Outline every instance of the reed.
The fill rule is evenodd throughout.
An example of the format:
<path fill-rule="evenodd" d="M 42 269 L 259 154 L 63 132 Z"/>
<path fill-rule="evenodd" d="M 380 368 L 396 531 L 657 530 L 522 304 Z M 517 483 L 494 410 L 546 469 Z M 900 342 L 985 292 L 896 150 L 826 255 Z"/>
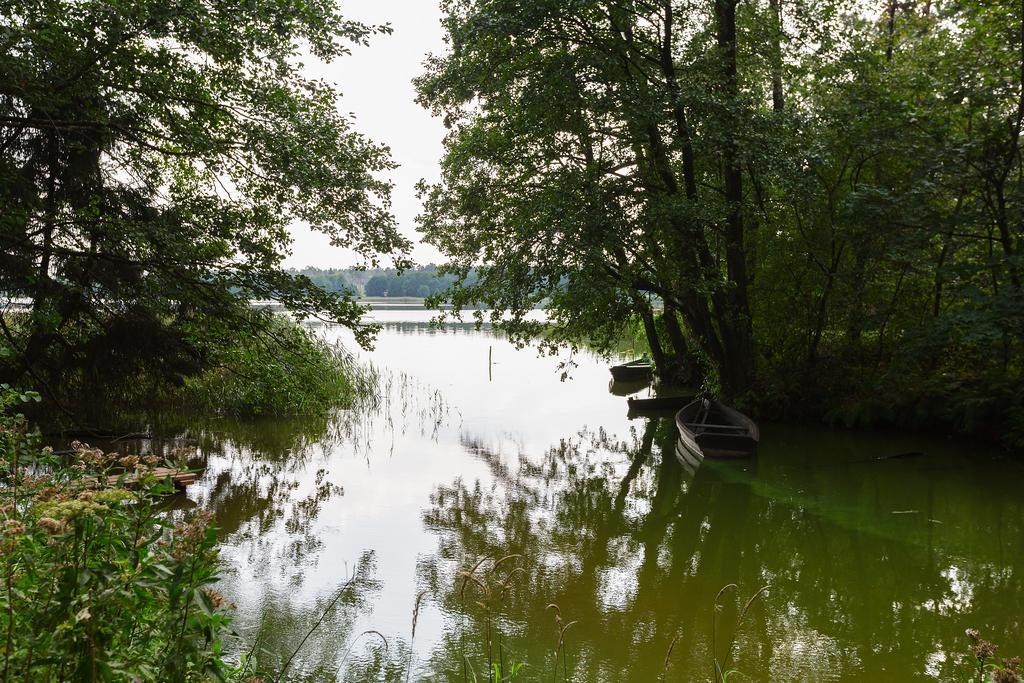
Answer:
<path fill-rule="evenodd" d="M 565 634 L 569 628 L 579 622 L 577 620 L 569 621 L 565 621 L 561 615 L 561 611 L 557 604 L 551 603 L 545 609 L 553 611 L 558 636 L 556 642 L 553 672 L 553 682 L 557 682 L 559 655 L 561 656 L 563 671 L 563 680 L 569 681 L 569 674 L 567 656 L 565 646 Z"/>
<path fill-rule="evenodd" d="M 328 342 L 312 330 L 282 316 L 270 319 L 266 335 L 228 340 L 214 351 L 214 366 L 198 376 L 189 378 L 182 387 L 158 393 L 158 403 L 187 412 L 249 418 L 254 417 L 292 415 L 298 416 L 327 415 L 339 408 L 350 408 L 378 402 L 379 372 L 371 365 L 360 362 L 342 347 Z"/>
<path fill-rule="evenodd" d="M 664 680 L 668 673 L 671 660 L 671 657 L 676 645 L 681 637 L 681 633 L 676 633 L 668 647 L 663 661 L 662 674 L 662 679 Z"/>
<path fill-rule="evenodd" d="M 718 659 L 717 641 L 718 615 L 722 607 L 720 601 L 723 595 L 730 591 L 738 591 L 738 586 L 734 584 L 728 584 L 719 591 L 714 600 L 712 619 L 712 654 L 714 673 L 714 679 L 716 683 L 725 683 L 732 674 L 737 672 L 728 669 L 729 664 L 732 657 L 736 636 L 752 606 L 758 599 L 766 593 L 770 587 L 764 586 L 757 591 L 746 601 L 737 617 L 732 634 L 727 644 L 725 654 L 721 663 Z"/>
<path fill-rule="evenodd" d="M 412 621 L 409 648 L 409 653 L 407 661 L 405 681 L 408 683 L 413 664 L 415 636 L 421 606 L 423 598 L 430 592 L 425 590 L 417 594 L 412 615 Z"/>
<path fill-rule="evenodd" d="M 487 679 L 493 683 L 502 683 L 516 677 L 522 669 L 522 663 L 513 661 L 506 666 L 502 632 L 499 622 L 506 595 L 512 585 L 513 579 L 524 571 L 520 566 L 503 571 L 506 565 L 522 557 L 517 554 L 512 554 L 493 560 L 487 556 L 482 557 L 472 566 L 459 572 L 459 576 L 462 580 L 459 592 L 459 598 L 465 616 L 467 589 L 474 589 L 477 594 L 476 605 L 484 610 L 484 646 L 487 664 Z M 468 682 L 470 672 L 477 681 L 477 676 L 465 651 L 465 621 L 463 624 L 460 639 L 463 680 Z M 490 561 L 489 569 L 484 567 Z"/>
<path fill-rule="evenodd" d="M 355 580 L 355 574 L 343 584 L 334 597 L 328 604 L 312 627 L 307 632 L 300 642 L 283 664 L 275 680 L 279 683 L 284 677 L 289 667 L 294 659 L 307 641 L 320 626 L 343 596 L 349 591 Z"/>

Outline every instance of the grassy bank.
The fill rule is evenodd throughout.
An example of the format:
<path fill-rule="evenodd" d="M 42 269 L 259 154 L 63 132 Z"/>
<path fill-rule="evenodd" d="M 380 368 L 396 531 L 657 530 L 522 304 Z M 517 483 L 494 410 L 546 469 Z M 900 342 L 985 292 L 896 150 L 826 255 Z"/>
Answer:
<path fill-rule="evenodd" d="M 251 311 L 252 321 L 244 328 L 221 334 L 207 334 L 199 354 L 186 363 L 170 364 L 158 357 L 117 371 L 67 373 L 56 380 L 37 383 L 46 400 L 39 405 L 26 407 L 30 417 L 49 433 L 73 433 L 89 438 L 149 429 L 148 425 L 165 422 L 166 415 L 174 415 L 178 421 L 200 421 L 228 417 L 244 420 L 270 417 L 327 419 L 333 411 L 370 404 L 377 399 L 378 374 L 372 366 L 362 363 L 340 345 L 327 342 L 317 331 L 294 321 L 288 316 L 267 311 Z"/>

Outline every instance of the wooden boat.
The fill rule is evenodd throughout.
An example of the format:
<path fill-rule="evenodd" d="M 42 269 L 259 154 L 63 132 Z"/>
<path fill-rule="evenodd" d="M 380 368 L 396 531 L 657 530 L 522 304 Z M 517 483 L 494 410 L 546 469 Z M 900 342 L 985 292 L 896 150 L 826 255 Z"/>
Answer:
<path fill-rule="evenodd" d="M 748 417 L 716 400 L 708 398 L 700 398 L 689 403 L 676 414 L 676 424 L 680 434 L 680 444 L 695 455 L 713 458 L 730 458 L 751 456 L 755 453 L 760 437 L 759 429 L 756 423 Z"/>
<path fill-rule="evenodd" d="M 613 366 L 610 369 L 613 379 L 620 382 L 625 382 L 647 380 L 651 377 L 653 368 L 649 360 L 642 359 L 638 359 L 624 364 Z"/>
<path fill-rule="evenodd" d="M 693 394 L 674 396 L 659 396 L 644 398 L 631 397 L 627 398 L 629 416 L 636 416 L 659 415 L 676 412 L 694 400 Z"/>
<path fill-rule="evenodd" d="M 164 467 L 157 467 L 143 475 L 128 472 L 106 476 L 106 487 L 122 487 L 128 489 L 135 489 L 151 481 L 162 481 L 172 483 L 176 489 L 183 489 L 187 486 L 195 483 L 198 476 L 195 471 L 182 469 L 172 469 Z M 98 488 L 103 480 L 96 477 L 86 477 L 81 480 L 81 485 L 88 489 Z"/>

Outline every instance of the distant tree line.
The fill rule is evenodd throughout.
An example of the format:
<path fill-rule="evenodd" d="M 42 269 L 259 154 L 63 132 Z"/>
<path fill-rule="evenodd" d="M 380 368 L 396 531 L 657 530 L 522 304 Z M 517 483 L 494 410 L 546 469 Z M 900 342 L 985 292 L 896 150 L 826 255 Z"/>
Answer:
<path fill-rule="evenodd" d="M 361 291 L 362 285 L 358 276 L 358 271 L 345 269 L 327 269 L 306 268 L 290 271 L 297 275 L 306 277 L 315 285 L 329 292 L 338 293 L 353 293 L 358 295 Z"/>
<path fill-rule="evenodd" d="M 457 279 L 454 275 L 440 273 L 437 265 L 429 264 L 400 271 L 393 269 L 326 269 L 306 268 L 295 273 L 304 276 L 317 286 L 329 292 L 347 293 L 369 297 L 402 297 L 425 298 L 443 293 L 453 285 Z M 471 275 L 469 281 L 473 283 L 475 276 Z"/>

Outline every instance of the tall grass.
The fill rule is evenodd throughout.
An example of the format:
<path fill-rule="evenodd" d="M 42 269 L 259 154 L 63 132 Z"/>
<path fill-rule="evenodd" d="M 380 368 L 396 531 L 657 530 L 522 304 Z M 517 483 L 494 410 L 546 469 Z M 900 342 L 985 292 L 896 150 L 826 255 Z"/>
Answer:
<path fill-rule="evenodd" d="M 732 636 L 726 643 L 725 651 L 721 660 L 719 659 L 718 644 L 718 616 L 722 609 L 721 598 L 730 591 L 736 592 L 740 588 L 735 584 L 728 584 L 721 589 L 716 596 L 713 604 L 712 619 L 712 637 L 711 646 L 715 683 L 725 683 L 734 675 L 740 675 L 737 671 L 730 669 L 731 662 L 734 650 L 736 635 L 742 626 L 751 608 L 759 598 L 767 592 L 769 587 L 765 586 L 758 590 L 745 602 L 736 619 Z"/>
<path fill-rule="evenodd" d="M 524 571 L 521 567 L 510 566 L 513 561 L 522 558 L 517 553 L 493 560 L 488 557 L 482 558 L 471 567 L 461 570 L 459 575 L 462 580 L 459 595 L 464 612 L 467 598 L 472 598 L 470 591 L 476 591 L 475 603 L 484 610 L 484 654 L 486 658 L 486 668 L 485 679 L 493 683 L 502 683 L 515 679 L 521 671 L 522 663 L 511 659 L 507 660 L 499 619 L 509 590 L 515 577 Z M 464 648 L 465 639 L 463 636 L 462 671 L 464 680 L 479 680 L 479 675 Z"/>

